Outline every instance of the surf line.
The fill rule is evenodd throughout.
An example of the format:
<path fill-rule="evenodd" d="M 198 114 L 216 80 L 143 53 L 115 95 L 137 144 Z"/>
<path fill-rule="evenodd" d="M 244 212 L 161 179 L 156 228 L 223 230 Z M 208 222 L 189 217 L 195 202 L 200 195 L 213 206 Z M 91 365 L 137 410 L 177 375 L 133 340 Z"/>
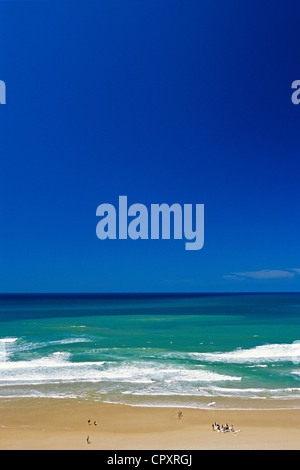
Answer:
<path fill-rule="evenodd" d="M 129 238 L 133 240 L 141 239 L 146 240 L 150 239 L 155 240 L 161 239 L 166 240 L 171 240 L 171 219 L 173 220 L 172 229 L 174 240 L 184 239 L 189 240 L 185 244 L 185 250 L 199 250 L 203 248 L 204 244 L 204 204 L 196 204 L 195 211 L 193 211 L 193 204 L 184 204 L 183 206 L 177 203 L 172 204 L 171 206 L 165 203 L 161 204 L 151 204 L 150 209 L 150 215 L 146 205 L 138 203 L 133 204 L 128 207 L 127 196 L 119 196 L 118 215 L 117 210 L 113 204 L 104 203 L 99 205 L 96 210 L 96 216 L 101 218 L 96 227 L 96 235 L 101 240 L 109 239 L 116 240 L 125 240 Z M 195 222 L 193 219 L 193 212 L 195 212 Z"/>

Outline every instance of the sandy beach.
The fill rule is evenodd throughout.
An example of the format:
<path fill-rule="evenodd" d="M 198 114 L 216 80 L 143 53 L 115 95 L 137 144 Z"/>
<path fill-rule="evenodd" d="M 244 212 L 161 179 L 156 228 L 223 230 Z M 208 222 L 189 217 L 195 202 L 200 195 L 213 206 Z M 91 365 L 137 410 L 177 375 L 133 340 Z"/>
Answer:
<path fill-rule="evenodd" d="M 17 399 L 8 401 L 2 400 L 0 404 L 0 450 L 85 450 L 158 450 L 237 449 L 290 449 L 295 450 L 300 448 L 300 409 L 254 410 L 182 409 L 183 413 L 182 419 L 178 419 L 178 408 L 154 408 L 107 404 L 98 402 L 54 399 Z M 220 433 L 212 431 L 212 423 L 217 420 L 221 425 L 226 423 L 242 430 L 238 433 Z"/>

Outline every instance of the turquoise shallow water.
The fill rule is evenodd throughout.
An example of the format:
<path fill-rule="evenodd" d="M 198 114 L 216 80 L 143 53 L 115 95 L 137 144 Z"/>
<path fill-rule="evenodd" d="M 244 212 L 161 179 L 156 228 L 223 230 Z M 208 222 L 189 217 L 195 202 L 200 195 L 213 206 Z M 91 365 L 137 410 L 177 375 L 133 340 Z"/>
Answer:
<path fill-rule="evenodd" d="M 78 295 L 0 296 L 0 398 L 29 397 L 69 397 L 135 405 L 205 407 L 213 400 L 219 407 L 299 407 L 300 399 L 300 294 L 238 294 L 232 295 L 156 295 L 104 296 Z"/>

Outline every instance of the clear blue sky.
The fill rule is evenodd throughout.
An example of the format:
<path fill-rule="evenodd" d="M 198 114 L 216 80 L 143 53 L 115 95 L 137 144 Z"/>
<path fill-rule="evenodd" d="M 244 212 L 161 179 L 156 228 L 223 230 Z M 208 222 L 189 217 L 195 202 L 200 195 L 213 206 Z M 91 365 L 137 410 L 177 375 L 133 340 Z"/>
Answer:
<path fill-rule="evenodd" d="M 0 77 L 7 85 L 7 104 L 0 107 L 1 124 L 0 171 L 0 292 L 155 292 L 300 291 L 300 216 L 300 107 L 291 103 L 291 83 L 300 77 L 299 1 L 223 0 L 144 0 L 0 1 Z M 184 251 L 184 241 L 148 240 L 99 240 L 96 236 L 96 207 L 104 201 L 117 205 L 118 195 L 128 195 L 128 203 L 205 203 L 205 245 L 201 251 Z"/>

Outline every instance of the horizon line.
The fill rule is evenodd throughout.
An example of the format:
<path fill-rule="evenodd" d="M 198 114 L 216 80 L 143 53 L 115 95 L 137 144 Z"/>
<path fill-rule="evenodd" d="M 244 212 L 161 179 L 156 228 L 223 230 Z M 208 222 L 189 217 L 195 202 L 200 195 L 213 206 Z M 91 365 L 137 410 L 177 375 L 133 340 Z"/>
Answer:
<path fill-rule="evenodd" d="M 189 292 L 157 292 L 153 291 L 149 292 L 137 292 L 131 291 L 133 292 L 4 292 L 0 292 L 0 296 L 22 296 L 26 295 L 43 296 L 49 295 L 52 296 L 56 295 L 81 296 L 140 296 L 153 295 L 162 296 L 172 296 L 189 295 L 193 296 L 210 295 L 252 295 L 263 294 L 267 295 L 274 294 L 300 294 L 300 291 L 240 291 L 242 292 L 237 291 L 221 292 L 223 291 Z"/>

